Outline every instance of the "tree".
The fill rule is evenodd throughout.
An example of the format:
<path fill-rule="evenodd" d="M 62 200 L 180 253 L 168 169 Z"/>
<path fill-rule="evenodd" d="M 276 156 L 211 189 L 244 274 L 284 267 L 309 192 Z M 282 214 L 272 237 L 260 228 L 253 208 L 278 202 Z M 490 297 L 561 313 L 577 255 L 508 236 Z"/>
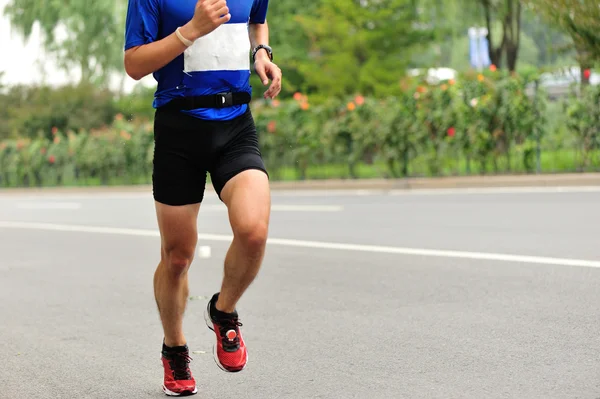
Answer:
<path fill-rule="evenodd" d="M 305 80 L 303 75 L 300 71 L 300 65 L 306 61 L 309 47 L 309 39 L 299 22 L 304 16 L 315 16 L 321 0 L 306 2 L 299 0 L 288 0 L 284 1 L 270 1 L 269 6 L 268 19 L 270 27 L 270 41 L 275 50 L 276 62 L 284 72 L 285 83 L 282 91 L 283 95 L 290 94 L 295 91 L 302 90 Z M 262 84 L 256 84 L 257 89 L 262 92 Z M 259 79 L 255 77 L 255 81 L 259 83 Z"/>
<path fill-rule="evenodd" d="M 299 66 L 309 88 L 338 96 L 359 92 L 366 94 L 378 94 L 385 95 L 396 91 L 399 81 L 410 61 L 410 55 L 417 48 L 430 43 L 433 38 L 432 29 L 420 23 L 414 0 L 323 0 L 315 15 L 305 15 L 297 17 L 309 40 L 308 59 Z"/>
<path fill-rule="evenodd" d="M 71 71 L 74 66 L 78 66 L 81 71 L 81 82 L 88 82 L 107 83 L 108 73 L 122 68 L 122 50 L 123 24 L 126 2 L 122 0 L 106 0 L 98 1 L 72 0 L 68 1 L 52 0 L 41 1 L 37 0 L 12 0 L 5 9 L 5 13 L 9 18 L 12 26 L 27 40 L 31 35 L 34 25 L 38 22 L 41 29 L 45 49 L 57 59 L 60 67 L 66 71 Z M 65 28 L 67 38 L 61 39 L 57 32 L 61 28 Z"/>
<path fill-rule="evenodd" d="M 429 46 L 424 46 L 413 58 L 416 67 L 421 66 L 426 68 L 435 66 L 446 67 L 451 66 L 453 61 L 461 65 L 468 65 L 468 49 L 461 57 L 464 62 L 454 59 L 457 52 L 457 46 L 468 42 L 467 32 L 470 27 L 481 23 L 483 15 L 480 7 L 470 5 L 461 0 L 418 0 L 418 12 L 421 19 L 432 32 L 434 37 Z"/>
<path fill-rule="evenodd" d="M 443 41 L 452 43 L 458 37 L 465 38 L 470 27 L 482 24 L 486 26 L 488 32 L 489 50 L 489 56 L 492 63 L 498 67 L 502 67 L 505 63 L 510 72 L 516 70 L 517 63 L 521 42 L 521 27 L 522 9 L 521 0 L 418 0 L 420 10 L 433 27 L 437 42 Z M 453 46 L 445 46 L 445 52 L 439 51 L 447 63 L 451 57 Z"/>
<path fill-rule="evenodd" d="M 590 69 L 593 64 L 600 62 L 600 31 L 598 21 L 600 21 L 600 9 L 597 0 L 525 0 L 530 7 L 535 11 L 543 15 L 546 19 L 560 27 L 571 36 L 582 71 Z M 583 83 L 589 83 L 589 77 L 586 73 L 581 73 Z"/>
<path fill-rule="evenodd" d="M 517 62 L 520 43 L 522 9 L 521 0 L 478 0 L 483 8 L 486 24 L 488 31 L 490 61 L 498 67 L 502 66 L 503 57 L 506 57 L 507 67 L 510 72 L 515 71 Z M 500 21 L 502 28 L 502 36 L 498 43 L 495 38 L 493 25 L 495 20 Z"/>

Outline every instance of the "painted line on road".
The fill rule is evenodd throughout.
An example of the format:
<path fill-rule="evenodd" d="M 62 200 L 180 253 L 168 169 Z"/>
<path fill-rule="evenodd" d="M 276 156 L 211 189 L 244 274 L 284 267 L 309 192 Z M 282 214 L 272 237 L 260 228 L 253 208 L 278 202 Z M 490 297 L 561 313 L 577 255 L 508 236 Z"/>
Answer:
<path fill-rule="evenodd" d="M 526 194 L 565 193 L 596 193 L 600 192 L 600 187 L 596 186 L 583 186 L 579 187 L 516 187 L 462 188 L 455 188 L 423 189 L 393 190 L 389 191 L 389 195 L 397 196 L 408 195 L 457 195 L 490 194 Z"/>
<path fill-rule="evenodd" d="M 281 190 L 273 191 L 273 196 L 290 197 L 320 197 L 353 196 L 357 197 L 374 196 L 437 196 L 460 195 L 478 195 L 501 194 L 550 194 L 573 193 L 600 193 L 600 186 L 564 186 L 528 187 L 524 186 L 522 187 L 504 187 L 454 188 L 433 188 L 429 189 L 421 188 L 391 189 L 333 189 L 329 190 L 325 189 L 305 190 L 300 189 L 296 190 Z"/>
<path fill-rule="evenodd" d="M 268 244 L 281 246 L 364 252 L 419 256 L 481 260 L 550 265 L 596 268 L 600 268 L 600 261 L 549 257 L 518 255 L 460 251 L 410 248 L 325 242 L 274 238 L 268 238 Z M 159 237 L 159 232 L 155 230 L 109 227 L 26 222 L 0 221 L 0 228 L 5 228 L 73 232 L 136 236 Z M 228 235 L 198 234 L 198 240 L 230 242 L 233 237 Z"/>
<path fill-rule="evenodd" d="M 337 205 L 280 205 L 273 204 L 271 207 L 271 211 L 277 212 L 281 211 L 282 212 L 340 212 L 344 210 L 343 206 Z M 227 207 L 223 204 L 211 204 L 209 205 L 201 205 L 201 212 L 212 211 L 227 211 Z"/>
<path fill-rule="evenodd" d="M 313 189 L 277 189 L 271 191 L 273 197 L 336 197 L 391 196 L 417 195 L 430 196 L 461 195 L 510 194 L 538 194 L 585 193 L 600 193 L 600 186 L 548 186 L 542 187 L 524 186 L 522 187 L 499 187 L 461 188 L 435 188 L 429 189 L 421 188 L 393 189 L 355 189 L 333 188 L 329 190 L 325 188 Z M 38 200 L 42 198 L 46 200 L 85 199 L 146 199 L 153 202 L 152 194 L 148 192 L 111 192 L 79 193 L 66 192 L 61 194 L 54 192 L 30 194 L 5 192 L 0 191 L 0 199 Z"/>
<path fill-rule="evenodd" d="M 16 204 L 17 209 L 40 210 L 74 210 L 82 208 L 82 204 L 75 202 L 21 202 Z"/>

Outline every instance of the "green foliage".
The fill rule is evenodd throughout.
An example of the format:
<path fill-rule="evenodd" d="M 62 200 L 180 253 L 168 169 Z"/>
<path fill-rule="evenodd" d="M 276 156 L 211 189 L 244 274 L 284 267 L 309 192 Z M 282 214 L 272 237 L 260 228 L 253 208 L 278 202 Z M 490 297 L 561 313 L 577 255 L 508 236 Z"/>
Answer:
<path fill-rule="evenodd" d="M 333 96 L 344 96 L 358 91 L 367 95 L 379 94 L 388 95 L 396 92 L 396 84 L 402 75 L 410 60 L 410 54 L 425 41 L 429 41 L 433 36 L 431 29 L 418 26 L 419 19 L 413 0 L 385 0 L 377 2 L 366 2 L 358 0 L 323 0 L 315 15 L 304 15 L 298 17 L 304 32 L 310 40 L 308 59 L 297 68 L 305 79 L 308 92 L 319 90 Z"/>
<path fill-rule="evenodd" d="M 292 99 L 253 103 L 253 108 L 264 158 L 273 179 L 339 178 L 429 176 L 498 173 L 531 173 L 545 171 L 599 170 L 600 164 L 600 88 L 587 88 L 581 97 L 569 97 L 563 109 L 559 103 L 549 103 L 544 92 L 526 90 L 537 76 L 521 76 L 489 71 L 483 74 L 469 73 L 457 80 L 430 86 L 415 78 L 404 79 L 399 86 L 399 94 L 382 99 L 356 94 L 315 104 L 309 95 L 295 93 Z M 146 118 L 129 119 L 119 113 L 103 128 L 70 128 L 52 129 L 50 135 L 37 135 L 25 130 L 19 137 L 0 142 L 0 186 L 27 186 L 75 184 L 149 183 L 151 175 L 153 145 L 152 122 Z"/>
<path fill-rule="evenodd" d="M 75 181 L 79 184 L 109 184 L 117 181 L 124 184 L 147 182 L 151 171 L 152 150 L 153 136 L 151 123 L 136 121 L 128 122 L 118 115 L 112 126 L 101 129 L 81 130 L 76 131 L 54 129 L 50 138 L 46 137 L 34 139 L 13 139 L 0 143 L 0 186 L 36 186 L 59 185 Z"/>
<path fill-rule="evenodd" d="M 60 66 L 69 73 L 75 66 L 81 68 L 81 82 L 90 82 L 105 83 L 109 73 L 122 68 L 122 48 L 126 0 L 105 0 L 99 1 L 71 0 L 67 2 L 52 0 L 41 1 L 37 0 L 11 0 L 4 11 L 11 21 L 11 25 L 27 39 L 31 36 L 34 24 L 39 23 L 43 36 L 45 50 L 56 56 Z M 57 28 L 65 28 L 67 35 L 66 39 L 60 38 L 57 34 Z"/>
<path fill-rule="evenodd" d="M 573 46 L 577 51 L 581 64 L 585 66 L 600 62 L 600 9 L 597 0 L 525 0 L 525 3 L 551 23 L 555 24 L 570 35 L 573 41 Z"/>
<path fill-rule="evenodd" d="M 56 89 L 45 86 L 40 87 L 32 86 L 14 86 L 7 90 L 6 94 L 0 95 L 0 137 L 16 136 L 33 138 L 41 135 L 49 138 L 54 127 L 62 130 L 71 129 L 88 129 L 105 125 L 110 123 L 117 111 L 113 102 L 113 94 L 107 91 L 88 84 L 73 86 L 67 86 Z"/>
<path fill-rule="evenodd" d="M 583 167 L 586 168 L 593 164 L 598 162 L 598 150 L 600 150 L 600 86 L 588 86 L 583 89 L 582 95 L 571 99 L 567 108 L 568 121 L 567 122 L 569 128 L 577 137 L 578 148 L 583 158 Z"/>

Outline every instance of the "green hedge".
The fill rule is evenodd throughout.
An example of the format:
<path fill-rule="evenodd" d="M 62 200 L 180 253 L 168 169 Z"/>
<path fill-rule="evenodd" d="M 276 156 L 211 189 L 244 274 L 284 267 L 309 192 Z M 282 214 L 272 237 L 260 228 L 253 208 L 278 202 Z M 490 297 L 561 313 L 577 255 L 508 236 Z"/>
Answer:
<path fill-rule="evenodd" d="M 292 99 L 253 103 L 253 107 L 264 157 L 274 179 L 384 177 L 459 175 L 465 174 L 594 171 L 600 169 L 600 87 L 587 87 L 581 95 L 569 97 L 564 103 L 550 103 L 542 90 L 529 90 L 531 82 L 522 77 L 488 72 L 463 76 L 458 82 L 449 81 L 430 86 L 417 79 L 405 79 L 400 84 L 398 96 L 383 99 L 367 98 L 357 95 L 350 98 L 319 101 L 297 92 Z M 127 118 L 120 114 L 102 128 L 76 129 L 72 126 L 22 134 L 22 138 L 0 141 L 0 187 L 55 185 L 128 184 L 149 183 L 151 175 L 153 144 L 152 124 L 148 120 Z"/>

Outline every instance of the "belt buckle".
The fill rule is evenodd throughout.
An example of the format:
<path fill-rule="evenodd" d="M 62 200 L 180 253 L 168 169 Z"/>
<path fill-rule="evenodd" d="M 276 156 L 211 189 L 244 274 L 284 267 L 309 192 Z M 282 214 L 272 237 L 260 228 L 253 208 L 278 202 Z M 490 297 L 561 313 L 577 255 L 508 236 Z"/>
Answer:
<path fill-rule="evenodd" d="M 228 107 L 233 105 L 233 96 L 231 92 L 227 92 L 225 93 L 219 93 L 216 95 L 217 107 L 221 108 Z"/>

